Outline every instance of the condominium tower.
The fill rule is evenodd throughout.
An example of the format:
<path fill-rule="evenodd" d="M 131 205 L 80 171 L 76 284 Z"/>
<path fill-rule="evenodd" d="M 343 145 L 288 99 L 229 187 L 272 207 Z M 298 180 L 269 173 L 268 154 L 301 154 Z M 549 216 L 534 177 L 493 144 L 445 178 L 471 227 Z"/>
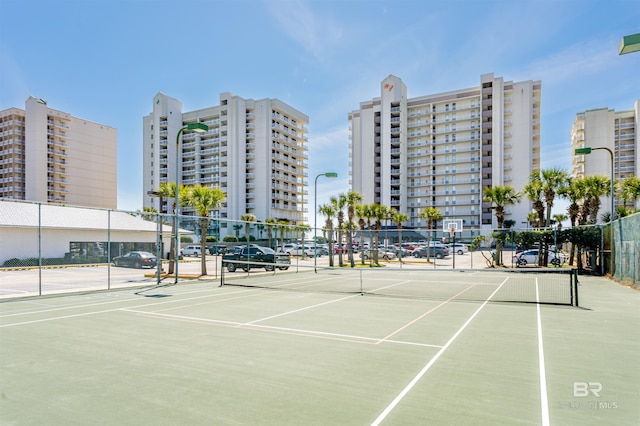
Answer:
<path fill-rule="evenodd" d="M 254 214 L 257 221 L 273 218 L 299 224 L 306 221 L 307 186 L 307 132 L 308 116 L 277 99 L 252 100 L 226 93 L 220 94 L 220 105 L 183 113 L 181 102 L 159 92 L 153 99 L 153 111 L 143 119 L 143 171 L 144 207 L 155 207 L 160 212 L 172 212 L 173 200 L 161 200 L 151 195 L 163 183 L 176 182 L 176 153 L 180 184 L 189 185 L 199 184 L 213 187 L 218 186 L 226 193 L 226 200 L 219 212 L 213 212 L 213 216 L 238 221 L 243 214 Z M 195 122 L 205 123 L 209 129 L 203 133 L 183 132 L 176 152 L 176 137 L 182 127 Z M 188 209 L 183 209 L 184 214 L 196 214 Z"/>
<path fill-rule="evenodd" d="M 406 86 L 399 77 L 389 75 L 380 85 L 381 96 L 361 103 L 359 109 L 348 114 L 351 136 L 350 163 L 352 190 L 362 194 L 366 203 L 377 203 L 389 206 L 409 216 L 408 226 L 423 227 L 426 222 L 418 216 L 427 207 L 436 207 L 445 218 L 461 220 L 465 228 L 495 228 L 497 224 L 490 203 L 483 201 L 483 189 L 495 186 L 510 186 L 521 192 L 531 173 L 540 170 L 540 115 L 541 81 L 510 82 L 490 74 L 481 75 L 478 86 L 408 99 Z M 527 220 L 530 204 L 525 198 L 521 203 L 506 207 L 506 218 L 520 223 Z"/>
<path fill-rule="evenodd" d="M 103 208 L 117 208 L 117 129 L 76 117 L 67 113 L 49 108 L 45 100 L 30 96 L 25 103 L 25 109 L 10 108 L 0 112 L 0 198 Z"/>
<path fill-rule="evenodd" d="M 633 109 L 620 111 L 606 108 L 594 109 L 577 113 L 571 129 L 572 152 L 578 148 L 608 148 L 613 153 L 614 173 L 614 180 L 619 181 L 632 176 L 640 176 L 640 163 L 638 159 L 638 132 L 640 128 L 640 99 L 634 103 Z M 572 155 L 572 175 L 579 177 L 598 175 L 611 177 L 611 155 L 605 150 L 597 150 L 588 155 Z M 610 198 L 606 197 L 607 201 L 603 201 L 603 205 L 610 206 Z M 622 205 L 622 200 L 614 199 L 615 205 Z"/>

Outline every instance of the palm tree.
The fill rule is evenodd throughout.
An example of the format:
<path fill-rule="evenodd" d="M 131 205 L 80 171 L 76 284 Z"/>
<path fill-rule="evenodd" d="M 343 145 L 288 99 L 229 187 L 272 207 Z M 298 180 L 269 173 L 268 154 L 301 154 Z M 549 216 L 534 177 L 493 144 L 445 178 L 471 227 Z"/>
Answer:
<path fill-rule="evenodd" d="M 358 226 L 360 230 L 360 245 L 361 249 L 364 249 L 364 231 L 366 223 L 366 206 L 359 204 L 355 206 L 355 215 L 358 219 Z M 361 264 L 365 265 L 364 264 L 365 260 L 364 261 L 364 256 L 361 256 Z"/>
<path fill-rule="evenodd" d="M 538 222 L 540 227 L 544 227 L 545 223 L 544 204 L 542 200 L 544 188 L 539 173 L 532 173 L 529 180 L 523 189 L 523 192 L 532 203 L 532 207 L 538 213 Z M 497 210 L 496 212 L 496 218 L 497 216 Z"/>
<path fill-rule="evenodd" d="M 629 176 L 621 181 L 618 186 L 619 188 L 620 195 L 623 201 L 623 205 L 626 211 L 627 202 L 632 203 L 632 207 L 635 211 L 638 199 L 640 199 L 640 177 L 636 176 Z"/>
<path fill-rule="evenodd" d="M 342 247 L 344 215 L 344 208 L 346 204 L 346 198 L 342 193 L 339 197 L 333 196 L 330 198 L 330 202 L 333 206 L 335 210 L 337 218 L 338 224 L 337 231 L 338 229 L 338 240 L 337 242 L 339 249 L 338 257 L 339 261 L 339 266 L 343 268 L 343 251 Z"/>
<path fill-rule="evenodd" d="M 201 275 L 207 275 L 206 264 L 206 234 L 209 227 L 209 222 L 210 212 L 219 208 L 227 195 L 218 187 L 211 188 L 207 186 L 197 185 L 195 186 L 187 187 L 188 191 L 184 194 L 185 205 L 194 208 L 199 218 L 199 222 L 201 234 L 200 237 L 201 259 Z"/>
<path fill-rule="evenodd" d="M 271 217 L 264 220 L 267 231 L 268 239 L 268 245 L 271 249 L 273 247 L 272 244 L 273 230 L 277 223 L 277 219 Z"/>
<path fill-rule="evenodd" d="M 597 217 L 601 203 L 600 197 L 608 194 L 610 190 L 610 184 L 612 184 L 609 179 L 603 176 L 593 175 L 584 178 L 586 201 L 588 205 L 589 213 L 589 220 L 591 224 L 595 224 L 597 221 Z"/>
<path fill-rule="evenodd" d="M 402 263 L 402 223 L 406 222 L 409 218 L 408 214 L 401 213 L 395 210 L 393 210 L 392 218 L 393 222 L 397 225 L 398 235 L 398 244 L 399 248 L 398 252 L 399 262 Z"/>
<path fill-rule="evenodd" d="M 379 263 L 378 255 L 379 239 L 379 231 L 381 230 L 383 221 L 389 217 L 390 211 L 389 207 L 379 204 L 375 204 L 371 206 L 372 210 L 372 218 L 375 219 L 374 230 L 374 245 L 372 248 L 374 249 L 373 254 L 375 264 Z"/>
<path fill-rule="evenodd" d="M 369 243 L 370 249 L 374 249 L 373 237 L 372 228 L 372 219 L 375 217 L 374 212 L 376 204 L 369 204 L 365 205 L 363 210 L 364 218 L 366 219 L 367 229 L 369 233 Z"/>
<path fill-rule="evenodd" d="M 363 199 L 362 194 L 353 191 L 349 191 L 345 196 L 345 202 L 347 209 L 347 220 L 350 225 L 346 228 L 348 237 L 348 254 L 350 263 L 352 267 L 354 266 L 353 245 L 353 238 L 352 231 L 356 228 L 353 220 L 355 215 L 355 206 L 359 204 Z"/>
<path fill-rule="evenodd" d="M 505 216 L 504 209 L 506 205 L 512 205 L 518 203 L 521 197 L 521 194 L 515 191 L 513 187 L 509 186 L 494 186 L 485 189 L 483 199 L 488 202 L 494 205 L 492 208 L 494 209 L 498 227 L 499 230 L 502 230 Z M 502 240 L 498 239 L 496 246 L 496 258 L 497 264 L 502 265 Z M 540 220 L 544 222 L 544 215 L 540 216 Z"/>
<path fill-rule="evenodd" d="M 347 221 L 343 223 L 343 229 L 347 234 L 348 235 L 352 235 L 352 234 L 357 228 L 356 222 L 347 220 Z M 353 244 L 349 244 L 348 252 L 350 252 L 349 256 L 349 260 L 351 268 L 355 267 L 355 263 L 353 253 Z"/>
<path fill-rule="evenodd" d="M 547 210 L 546 215 L 546 222 L 545 226 L 548 227 L 551 225 L 551 215 L 554 199 L 557 193 L 564 185 L 567 179 L 567 174 L 565 170 L 557 168 L 548 169 L 542 170 L 541 174 L 542 182 L 542 189 Z"/>
<path fill-rule="evenodd" d="M 425 207 L 421 213 L 420 211 L 419 217 L 427 220 L 428 243 L 427 244 L 427 262 L 431 261 L 430 260 L 430 255 L 432 242 L 431 233 L 432 228 L 435 223 L 443 218 L 441 211 L 434 207 Z"/>
<path fill-rule="evenodd" d="M 578 205 L 578 201 L 583 198 L 581 179 L 569 176 L 565 182 L 565 185 L 559 189 L 558 194 L 569 201 L 570 203 L 566 210 L 572 227 L 576 227 L 577 220 L 580 213 L 580 206 Z"/>
<path fill-rule="evenodd" d="M 259 239 L 263 245 L 262 239 L 263 240 L 262 236 L 263 234 L 264 228 L 265 230 L 265 225 L 262 223 L 258 223 L 256 226 L 257 229 L 259 233 Z"/>
<path fill-rule="evenodd" d="M 333 256 L 334 252 L 333 247 L 333 219 L 336 214 L 333 204 L 326 204 L 318 207 L 318 212 L 326 218 L 325 227 L 327 230 L 327 237 L 329 248 L 329 264 L 332 268 L 334 265 L 334 260 Z"/>
<path fill-rule="evenodd" d="M 529 223 L 530 223 L 532 228 L 536 228 L 540 227 L 539 220 L 539 216 L 537 212 L 533 211 L 532 211 L 527 214 L 527 219 Z"/>
<path fill-rule="evenodd" d="M 287 229 L 289 224 L 289 220 L 285 219 L 281 219 L 276 223 L 278 223 L 278 227 L 280 231 L 281 243 L 281 248 L 284 249 L 284 236 L 285 232 Z"/>
<path fill-rule="evenodd" d="M 162 200 L 165 198 L 170 198 L 174 200 L 173 207 L 174 212 L 176 208 L 175 203 L 175 183 L 168 183 L 164 182 L 160 184 L 157 193 L 160 199 L 160 205 L 162 205 Z M 172 222 L 172 228 L 170 242 L 169 261 L 168 274 L 174 274 L 175 256 L 175 238 L 172 236 L 175 236 L 177 231 L 177 225 L 176 220 L 175 216 Z"/>
<path fill-rule="evenodd" d="M 585 186 L 582 178 L 578 178 L 570 176 L 565 183 L 564 187 L 560 189 L 559 194 L 570 202 L 569 206 L 567 208 L 567 212 L 572 228 L 576 226 L 580 218 L 581 212 L 581 206 L 577 203 L 584 198 L 584 190 Z M 569 259 L 569 264 L 573 265 L 578 246 L 572 243 L 571 245 Z"/>
<path fill-rule="evenodd" d="M 304 224 L 300 224 L 295 226 L 296 232 L 297 232 L 301 233 L 302 253 L 302 259 L 305 259 L 305 249 L 304 251 L 305 245 L 305 233 L 309 232 L 311 229 L 310 225 Z"/>
<path fill-rule="evenodd" d="M 243 214 L 242 216 L 241 214 L 241 219 L 244 223 L 245 233 L 245 240 L 247 244 L 248 247 L 249 244 L 249 238 L 250 224 L 256 221 L 256 216 L 252 214 Z"/>
<path fill-rule="evenodd" d="M 568 216 L 564 214 L 560 213 L 561 214 L 555 214 L 553 215 L 553 219 L 557 225 L 557 230 L 561 230 L 562 228 L 562 222 L 567 219 L 568 219 Z"/>

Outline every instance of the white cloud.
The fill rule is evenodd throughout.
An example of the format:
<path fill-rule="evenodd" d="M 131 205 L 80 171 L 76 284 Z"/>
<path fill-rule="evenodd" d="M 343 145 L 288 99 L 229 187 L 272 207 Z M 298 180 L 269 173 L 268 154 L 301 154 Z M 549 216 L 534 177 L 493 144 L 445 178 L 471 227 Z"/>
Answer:
<path fill-rule="evenodd" d="M 331 56 L 343 33 L 341 26 L 327 14 L 322 15 L 313 12 L 306 1 L 295 0 L 293 1 L 267 1 L 266 4 L 269 11 L 276 20 L 279 28 L 305 50 L 315 57 L 321 63 Z"/>
<path fill-rule="evenodd" d="M 530 67 L 524 70 L 525 74 L 541 80 L 548 86 L 558 86 L 574 80 L 578 77 L 582 78 L 599 74 L 616 67 L 617 52 L 615 48 L 616 43 L 612 38 L 592 40 L 575 44 L 532 63 Z"/>

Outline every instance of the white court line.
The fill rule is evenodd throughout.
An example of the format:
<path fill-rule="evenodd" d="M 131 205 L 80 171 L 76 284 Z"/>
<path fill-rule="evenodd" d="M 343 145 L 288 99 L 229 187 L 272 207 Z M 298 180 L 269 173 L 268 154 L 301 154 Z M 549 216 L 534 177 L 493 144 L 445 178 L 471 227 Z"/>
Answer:
<path fill-rule="evenodd" d="M 46 322 L 56 320 L 72 318 L 92 315 L 113 312 L 119 311 L 121 308 L 115 308 L 107 310 L 99 311 L 93 311 L 88 313 L 76 314 L 69 315 L 51 318 L 47 318 L 43 319 L 27 321 L 2 325 L 0 325 L 0 328 L 5 328 L 24 325 L 28 325 L 42 322 Z"/>
<path fill-rule="evenodd" d="M 117 303 L 123 303 L 132 302 L 138 300 L 147 300 L 147 303 L 130 306 L 133 308 L 162 305 L 211 297 L 221 297 L 228 294 L 235 293 L 249 292 L 251 289 L 236 290 L 234 292 L 230 292 L 218 294 L 210 294 L 182 299 L 168 299 L 161 301 L 155 301 L 152 299 L 145 299 L 146 295 L 131 295 L 127 294 L 128 298 L 115 299 L 104 301 L 74 305 L 70 305 L 59 307 L 31 311 L 27 311 L 5 314 L 0 314 L 0 319 L 17 316 L 31 315 L 66 310 L 89 308 L 97 306 L 106 305 Z M 211 292 L 211 288 L 207 288 L 200 290 L 191 290 L 177 293 L 171 296 L 180 296 L 198 293 Z M 129 290 L 116 290 L 117 293 L 129 293 Z M 161 290 L 161 288 L 153 288 L 152 290 Z M 18 303 L 23 303 L 26 301 L 18 301 Z"/>
<path fill-rule="evenodd" d="M 60 316 L 8 324 L 0 325 L 0 328 L 6 328 L 15 326 L 26 325 L 37 323 L 84 316 L 113 312 L 129 309 L 153 307 L 155 306 L 168 304 L 214 297 L 220 297 L 231 293 L 224 293 L 222 294 L 207 295 L 185 298 L 187 299 L 174 299 L 162 301 L 150 301 L 143 304 L 139 304 L 125 308 L 118 307 L 111 309 Z M 130 302 L 137 300 L 140 296 L 125 299 L 79 305 L 68 306 L 56 308 L 25 312 L 16 313 L 4 315 L 0 315 L 0 319 L 9 317 L 39 314 L 59 311 L 64 310 L 89 308 L 116 303 Z M 200 293 L 210 290 L 198 290 L 196 291 L 190 291 L 182 294 Z M 252 290 L 241 290 L 233 293 L 248 292 Z"/>
<path fill-rule="evenodd" d="M 284 316 L 314 308 L 338 302 L 349 299 L 354 297 L 358 297 L 361 295 L 352 295 L 338 299 L 325 302 L 308 306 L 294 310 L 263 318 L 259 319 L 253 321 L 240 324 L 241 325 L 253 325 L 260 322 Z"/>
<path fill-rule="evenodd" d="M 540 382 L 540 392 L 541 404 L 542 424 L 544 426 L 548 426 L 550 425 L 546 376 L 543 343 L 541 317 L 541 310 L 539 300 L 538 280 L 536 277 L 536 291 L 537 313 L 537 323 L 538 345 L 539 366 Z"/>
<path fill-rule="evenodd" d="M 357 340 L 366 341 L 376 345 L 380 339 L 376 337 L 369 337 L 317 331 L 311 330 L 272 326 L 249 323 L 238 322 L 187 316 L 144 311 L 126 308 L 119 310 L 148 317 L 164 318 L 176 320 L 180 320 L 223 325 L 240 328 L 278 331 L 282 332 L 324 336 L 334 338 Z M 399 344 L 423 347 L 440 348 L 440 345 L 393 340 L 386 340 L 387 343 Z"/>
<path fill-rule="evenodd" d="M 380 424 L 397 405 L 408 393 L 426 373 L 455 340 L 477 315 L 482 310 L 495 294 L 507 281 L 510 277 L 507 277 L 482 304 L 449 340 L 425 366 L 411 381 L 378 417 L 372 424 L 372 426 L 376 426 Z"/>

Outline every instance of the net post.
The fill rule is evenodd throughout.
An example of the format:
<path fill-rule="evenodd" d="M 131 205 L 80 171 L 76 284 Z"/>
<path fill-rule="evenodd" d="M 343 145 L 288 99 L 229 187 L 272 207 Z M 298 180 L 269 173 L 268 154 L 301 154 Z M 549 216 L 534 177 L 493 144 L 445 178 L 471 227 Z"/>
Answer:
<path fill-rule="evenodd" d="M 578 269 L 573 267 L 571 277 L 572 275 L 572 287 L 573 291 L 572 304 L 577 307 L 579 306 L 578 293 Z"/>
<path fill-rule="evenodd" d="M 224 272 L 224 268 L 222 263 L 221 261 L 220 274 L 220 282 L 219 286 L 222 287 L 224 284 L 223 280 Z"/>
<path fill-rule="evenodd" d="M 364 294 L 363 287 L 362 273 L 362 270 L 360 268 L 359 272 L 360 284 L 360 293 L 363 297 Z"/>

